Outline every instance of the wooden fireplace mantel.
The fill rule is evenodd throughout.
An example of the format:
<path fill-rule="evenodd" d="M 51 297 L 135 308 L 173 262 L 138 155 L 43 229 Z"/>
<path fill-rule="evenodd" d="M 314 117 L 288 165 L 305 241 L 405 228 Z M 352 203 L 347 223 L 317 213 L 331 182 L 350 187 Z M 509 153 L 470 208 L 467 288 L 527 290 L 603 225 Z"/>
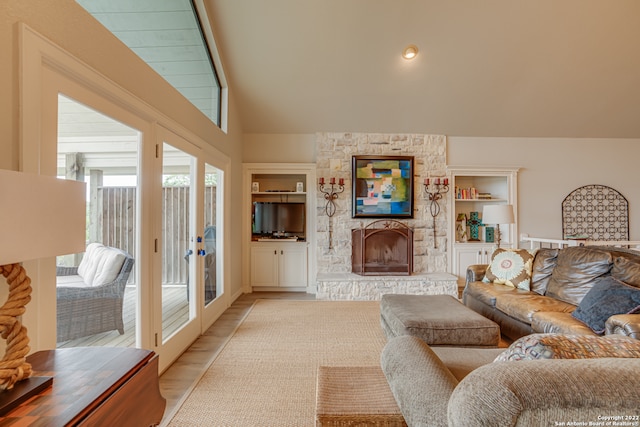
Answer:
<path fill-rule="evenodd" d="M 50 350 L 37 352 L 27 357 L 27 361 L 31 363 L 35 376 L 43 375 L 53 377 L 53 385 L 38 393 L 0 418 L 0 425 L 22 425 L 26 420 L 28 425 L 67 426 L 128 426 L 137 427 L 158 425 L 161 421 L 166 403 L 159 390 L 158 371 L 158 356 L 152 351 L 130 348 L 85 347 Z"/>

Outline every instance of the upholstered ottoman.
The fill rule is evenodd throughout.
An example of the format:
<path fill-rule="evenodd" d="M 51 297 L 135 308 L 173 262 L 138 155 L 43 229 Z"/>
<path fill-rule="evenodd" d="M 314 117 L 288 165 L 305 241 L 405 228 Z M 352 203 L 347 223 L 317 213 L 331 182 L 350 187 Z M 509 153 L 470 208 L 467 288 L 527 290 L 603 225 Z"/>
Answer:
<path fill-rule="evenodd" d="M 406 427 L 407 425 L 397 405 L 386 378 L 380 366 L 363 366 L 335 367 L 322 366 L 318 368 L 316 398 L 316 427 L 363 427 L 367 426 L 384 427 Z"/>
<path fill-rule="evenodd" d="M 455 298 L 448 295 L 411 295 L 387 294 L 382 296 L 380 304 L 381 318 L 381 324 L 384 332 L 388 339 L 402 335 L 413 335 L 434 346 L 451 346 L 464 347 L 468 346 L 489 347 L 497 347 L 500 341 L 500 332 L 499 325 L 468 308 Z"/>

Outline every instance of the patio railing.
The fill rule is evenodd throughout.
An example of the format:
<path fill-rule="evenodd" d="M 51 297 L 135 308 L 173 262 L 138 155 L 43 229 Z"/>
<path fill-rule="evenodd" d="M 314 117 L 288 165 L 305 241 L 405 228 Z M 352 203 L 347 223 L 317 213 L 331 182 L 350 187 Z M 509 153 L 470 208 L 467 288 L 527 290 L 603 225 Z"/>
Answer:
<path fill-rule="evenodd" d="M 543 247 L 554 248 L 562 248 L 570 246 L 612 246 L 630 249 L 639 250 L 640 252 L 640 241 L 604 241 L 581 239 L 557 239 L 523 236 L 522 241 L 529 243 L 530 249 L 534 249 Z"/>
<path fill-rule="evenodd" d="M 98 200 L 90 204 L 98 209 L 99 213 L 89 212 L 89 241 L 98 241 L 108 246 L 116 247 L 131 253 L 136 259 L 136 219 L 137 215 L 136 187 L 103 187 L 98 191 Z M 189 220 L 190 216 L 189 187 L 163 187 L 163 197 L 165 209 L 163 213 L 163 231 L 164 241 L 162 245 L 163 269 L 163 285 L 180 284 L 186 285 L 188 276 L 188 263 L 185 257 L 189 248 Z M 205 226 L 216 225 L 216 187 L 208 186 L 205 189 Z M 137 275 L 131 274 L 131 281 Z"/>

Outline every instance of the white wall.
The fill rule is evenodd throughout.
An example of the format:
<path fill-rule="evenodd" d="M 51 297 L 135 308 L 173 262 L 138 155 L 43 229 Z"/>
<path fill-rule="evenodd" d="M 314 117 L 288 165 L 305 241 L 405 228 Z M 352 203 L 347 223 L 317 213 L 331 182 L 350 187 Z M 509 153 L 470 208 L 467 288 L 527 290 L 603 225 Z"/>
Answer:
<path fill-rule="evenodd" d="M 583 185 L 598 184 L 613 187 L 624 195 L 629 202 L 630 220 L 630 240 L 640 240 L 640 190 L 638 186 L 640 175 L 638 160 L 640 156 L 640 139 L 503 138 L 448 137 L 447 164 L 459 166 L 516 166 L 522 168 L 519 174 L 519 227 L 521 232 L 540 237 L 560 238 L 562 233 L 561 216 L 561 202 L 571 191 Z M 310 147 L 315 141 L 315 135 L 267 135 L 253 134 L 245 140 L 244 153 L 263 162 L 278 162 L 282 153 L 286 152 L 287 161 L 300 162 L 315 162 L 315 154 Z M 286 141 L 281 146 L 279 141 Z"/>
<path fill-rule="evenodd" d="M 271 163 L 314 163 L 316 160 L 316 135 L 312 134 L 244 134 L 243 162 L 248 163 L 260 163 L 264 162 Z"/>

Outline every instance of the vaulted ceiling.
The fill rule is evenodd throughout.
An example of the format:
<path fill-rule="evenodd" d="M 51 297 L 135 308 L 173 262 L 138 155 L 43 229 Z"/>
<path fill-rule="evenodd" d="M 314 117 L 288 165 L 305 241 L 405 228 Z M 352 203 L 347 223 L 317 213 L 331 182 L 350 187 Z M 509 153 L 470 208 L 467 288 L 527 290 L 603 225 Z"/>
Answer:
<path fill-rule="evenodd" d="M 321 131 L 399 132 L 432 133 L 459 136 L 568 137 L 640 138 L 640 1 L 632 0 L 261 0 L 204 0 L 215 32 L 227 77 L 245 133 L 310 133 Z M 401 50 L 410 43 L 418 46 L 419 54 L 412 62 L 401 58 Z"/>

